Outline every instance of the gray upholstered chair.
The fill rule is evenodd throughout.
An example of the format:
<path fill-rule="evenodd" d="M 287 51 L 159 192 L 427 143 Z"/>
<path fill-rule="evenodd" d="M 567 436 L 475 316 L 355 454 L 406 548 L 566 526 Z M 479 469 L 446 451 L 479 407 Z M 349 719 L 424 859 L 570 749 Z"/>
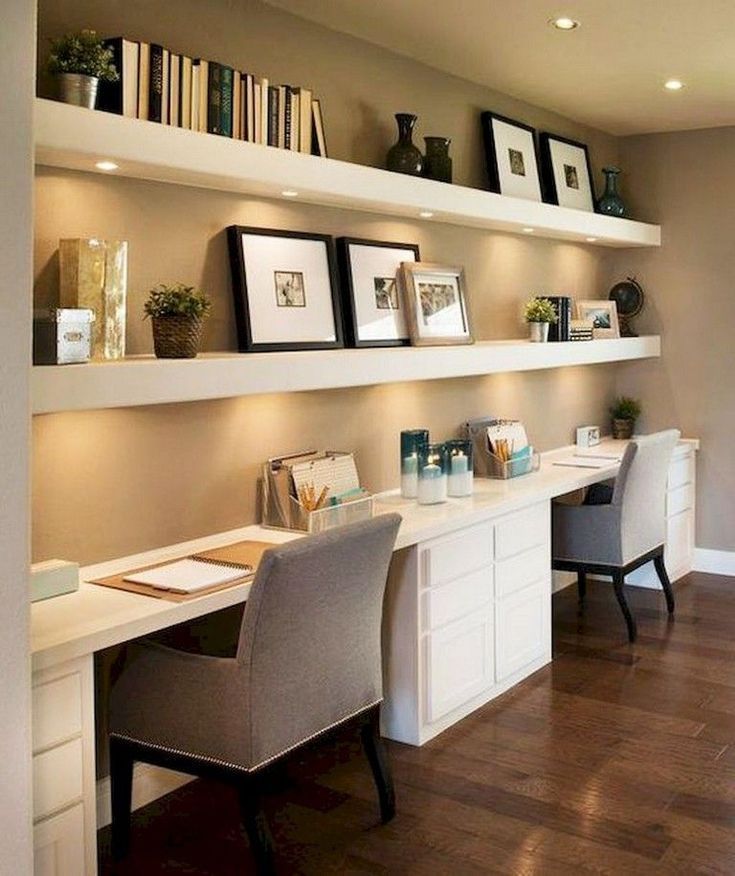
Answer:
<path fill-rule="evenodd" d="M 129 847 L 133 763 L 141 761 L 233 783 L 239 788 L 243 820 L 260 873 L 272 870 L 272 843 L 259 803 L 270 766 L 307 742 L 354 718 L 362 724 L 362 739 L 378 790 L 382 822 L 392 819 L 395 809 L 392 780 L 379 734 L 379 706 L 382 699 L 381 622 L 385 584 L 401 516 L 389 514 L 272 548 L 263 555 L 243 615 L 236 655 L 232 659 L 194 654 L 145 641 L 131 646 L 125 665 L 112 687 L 110 703 L 110 762 L 112 793 L 112 838 L 115 857 L 125 856 Z"/>
<path fill-rule="evenodd" d="M 552 513 L 552 565 L 555 570 L 577 571 L 580 602 L 584 602 L 587 574 L 611 575 L 616 596 L 626 622 L 630 641 L 635 641 L 637 629 L 625 597 L 624 588 L 626 574 L 652 560 L 664 590 L 669 615 L 674 613 L 675 603 L 663 556 L 666 531 L 665 510 L 667 475 L 673 450 L 680 436 L 678 430 L 668 430 L 632 440 L 625 451 L 609 502 L 605 504 L 554 505 Z"/>

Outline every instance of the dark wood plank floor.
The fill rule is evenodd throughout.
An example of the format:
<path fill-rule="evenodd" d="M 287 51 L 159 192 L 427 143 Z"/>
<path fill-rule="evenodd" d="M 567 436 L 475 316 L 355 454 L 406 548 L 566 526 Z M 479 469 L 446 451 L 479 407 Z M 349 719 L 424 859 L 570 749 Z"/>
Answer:
<path fill-rule="evenodd" d="M 296 765 L 268 807 L 282 873 L 539 874 L 735 874 L 735 579 L 695 574 L 676 584 L 677 620 L 668 623 L 661 592 L 632 590 L 630 600 L 639 624 L 639 642 L 630 647 L 610 586 L 591 582 L 584 617 L 578 615 L 575 587 L 554 597 L 554 663 L 420 749 L 389 744 L 396 782 L 399 814 L 391 824 L 379 827 L 373 785 L 355 738 L 347 733 L 336 748 L 320 749 Z M 247 841 L 240 830 L 236 797 L 226 788 L 198 781 L 135 813 L 133 854 L 122 866 L 109 863 L 109 830 L 100 833 L 103 874 L 197 874 L 215 876 L 253 872 Z"/>

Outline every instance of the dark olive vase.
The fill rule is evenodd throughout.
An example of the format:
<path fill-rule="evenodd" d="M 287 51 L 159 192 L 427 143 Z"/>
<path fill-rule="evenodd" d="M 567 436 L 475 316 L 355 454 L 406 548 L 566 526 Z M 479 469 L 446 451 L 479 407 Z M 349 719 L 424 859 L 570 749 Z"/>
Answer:
<path fill-rule="evenodd" d="M 399 113 L 395 115 L 398 128 L 399 136 L 397 141 L 387 153 L 386 162 L 387 169 L 396 172 L 417 176 L 421 176 L 424 168 L 424 159 L 420 151 L 414 144 L 412 139 L 413 129 L 417 120 L 417 116 L 405 113 Z"/>
<path fill-rule="evenodd" d="M 450 139 L 445 137 L 425 137 L 426 153 L 424 164 L 424 175 L 431 179 L 448 183 L 452 183 L 452 160 L 449 154 Z"/>
<path fill-rule="evenodd" d="M 618 194 L 617 185 L 617 180 L 621 170 L 611 167 L 602 169 L 605 177 L 605 190 L 601 198 L 598 200 L 597 207 L 599 213 L 623 218 L 626 214 L 626 209 L 624 203 Z"/>

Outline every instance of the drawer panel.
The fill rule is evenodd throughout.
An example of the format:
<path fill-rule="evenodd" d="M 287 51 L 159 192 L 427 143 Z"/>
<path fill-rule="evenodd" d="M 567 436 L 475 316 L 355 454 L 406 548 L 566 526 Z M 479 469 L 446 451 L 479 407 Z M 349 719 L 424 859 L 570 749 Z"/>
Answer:
<path fill-rule="evenodd" d="M 529 664 L 550 651 L 551 633 L 550 610 L 550 588 L 548 583 L 541 583 L 513 595 L 496 606 L 496 678 L 499 683 Z"/>
<path fill-rule="evenodd" d="M 665 563 L 669 576 L 672 580 L 691 569 L 694 547 L 694 511 L 689 509 L 669 518 L 667 522 L 667 539 L 665 549 Z"/>
<path fill-rule="evenodd" d="M 542 544 L 550 538 L 550 511 L 548 501 L 504 517 L 498 520 L 496 524 L 495 541 L 495 560 L 502 560 Z"/>
<path fill-rule="evenodd" d="M 694 508 L 695 492 L 695 486 L 692 482 L 673 489 L 671 489 L 667 492 L 666 507 L 667 516 L 671 517 L 683 511 Z"/>
<path fill-rule="evenodd" d="M 549 548 L 548 544 L 544 544 L 531 550 L 495 564 L 495 587 L 496 599 L 501 599 L 519 591 L 530 585 L 543 579 L 547 580 L 551 577 Z"/>
<path fill-rule="evenodd" d="M 695 478 L 695 461 L 694 454 L 690 453 L 688 456 L 673 461 L 669 467 L 668 484 L 668 489 L 671 490 L 684 484 L 693 483 Z"/>
<path fill-rule="evenodd" d="M 67 810 L 41 822 L 34 827 L 34 876 L 81 876 L 85 872 L 84 845 L 84 817 L 83 804 L 79 803 Z"/>
<path fill-rule="evenodd" d="M 425 630 L 435 629 L 478 610 L 492 600 L 494 595 L 493 580 L 493 567 L 489 566 L 450 582 L 428 590 L 425 594 Z"/>
<path fill-rule="evenodd" d="M 438 720 L 452 710 L 462 705 L 493 686 L 494 679 L 493 626 L 493 605 L 489 604 L 485 608 L 471 615 L 426 636 L 425 641 L 426 672 L 425 677 L 425 703 L 426 721 L 430 723 Z"/>
<path fill-rule="evenodd" d="M 81 733 L 82 725 L 82 710 L 81 677 L 79 673 L 75 673 L 43 683 L 34 686 L 32 691 L 33 733 L 33 749 L 34 753 L 41 749 L 47 748 Z"/>
<path fill-rule="evenodd" d="M 492 563 L 493 555 L 493 528 L 491 523 L 483 523 L 460 531 L 447 538 L 430 543 L 425 552 L 425 569 L 426 575 L 424 586 L 433 587 L 475 571 Z"/>
<path fill-rule="evenodd" d="M 81 739 L 78 738 L 33 756 L 33 773 L 34 817 L 38 819 L 81 799 L 83 791 L 83 760 Z"/>

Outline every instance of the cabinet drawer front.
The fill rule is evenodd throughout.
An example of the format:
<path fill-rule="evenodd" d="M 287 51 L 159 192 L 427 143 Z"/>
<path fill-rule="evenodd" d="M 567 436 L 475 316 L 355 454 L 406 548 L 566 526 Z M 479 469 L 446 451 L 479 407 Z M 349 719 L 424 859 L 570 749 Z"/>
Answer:
<path fill-rule="evenodd" d="M 425 630 L 435 629 L 480 609 L 493 599 L 493 567 L 490 566 L 438 587 L 435 587 L 425 592 Z"/>
<path fill-rule="evenodd" d="M 496 563 L 495 586 L 496 597 L 498 600 L 517 592 L 542 579 L 549 579 L 551 575 L 549 549 L 548 545 L 544 544 L 524 553 L 501 562 Z"/>
<path fill-rule="evenodd" d="M 47 748 L 81 733 L 82 725 L 81 675 L 76 672 L 35 686 L 32 691 L 33 729 L 33 749 L 34 753 L 41 749 Z"/>
<path fill-rule="evenodd" d="M 665 563 L 669 576 L 674 578 L 690 570 L 692 564 L 694 544 L 694 511 L 689 509 L 669 518 L 667 522 L 667 539 L 665 549 Z"/>
<path fill-rule="evenodd" d="M 666 503 L 666 513 L 669 518 L 683 511 L 694 508 L 694 503 L 695 487 L 693 483 L 689 483 L 668 491 Z"/>
<path fill-rule="evenodd" d="M 33 763 L 34 818 L 39 819 L 82 798 L 83 790 L 83 767 L 81 739 L 76 739 L 33 756 Z"/>
<path fill-rule="evenodd" d="M 493 606 L 490 604 L 481 610 L 425 637 L 426 672 L 426 719 L 429 723 L 438 720 L 453 709 L 462 705 L 492 686 L 494 679 L 493 638 Z"/>
<path fill-rule="evenodd" d="M 426 574 L 424 586 L 433 587 L 475 571 L 492 563 L 493 555 L 493 529 L 491 524 L 480 524 L 463 530 L 447 538 L 431 543 L 424 553 Z"/>
<path fill-rule="evenodd" d="M 41 822 L 34 827 L 34 876 L 81 876 L 85 871 L 84 846 L 84 816 L 83 805 L 79 803 L 71 808 Z"/>
<path fill-rule="evenodd" d="M 685 457 L 673 461 L 669 467 L 668 484 L 668 489 L 671 490 L 684 484 L 693 483 L 695 478 L 695 461 L 694 454 L 691 453 Z"/>
<path fill-rule="evenodd" d="M 496 679 L 500 682 L 550 651 L 551 632 L 550 617 L 550 589 L 548 583 L 541 583 L 512 596 L 496 605 Z"/>
<path fill-rule="evenodd" d="M 504 517 L 497 521 L 495 537 L 495 560 L 502 560 L 542 544 L 550 538 L 549 502 L 545 502 Z"/>

